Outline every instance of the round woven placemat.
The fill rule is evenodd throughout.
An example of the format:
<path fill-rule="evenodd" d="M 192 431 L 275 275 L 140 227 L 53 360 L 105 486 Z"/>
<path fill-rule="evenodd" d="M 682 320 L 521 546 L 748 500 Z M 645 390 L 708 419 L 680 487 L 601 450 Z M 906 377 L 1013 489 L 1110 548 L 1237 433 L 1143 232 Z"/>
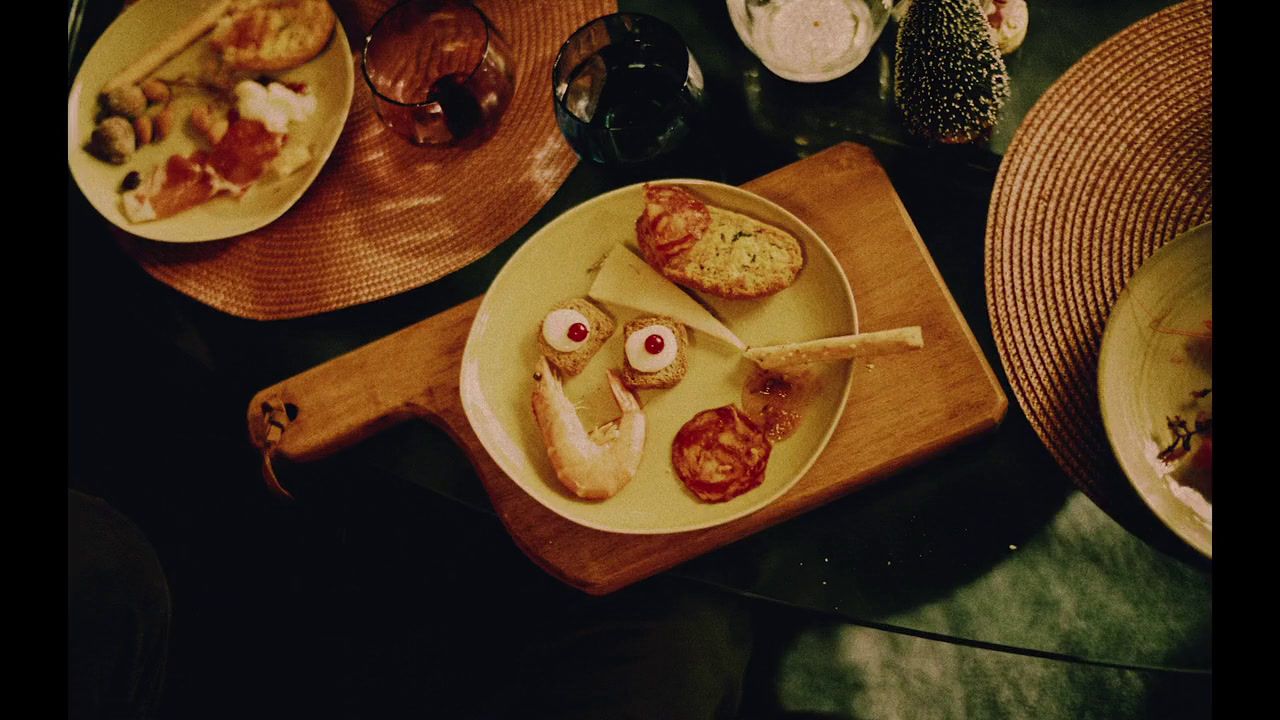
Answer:
<path fill-rule="evenodd" d="M 1103 510 L 1120 521 L 1147 513 L 1121 471 L 1108 444 L 1097 397 L 1098 352 L 1109 311 L 1131 275 L 1151 253 L 1183 231 L 1212 218 L 1212 4 L 1206 0 L 1191 0 L 1163 10 L 1130 26 L 1083 57 L 1039 99 L 1016 132 L 997 176 L 987 222 L 985 268 L 988 306 L 998 350 L 1017 400 L 1040 438 L 1069 477 Z"/>
<path fill-rule="evenodd" d="M 199 301 L 235 316 L 265 320 L 307 316 L 380 299 L 418 287 L 475 261 L 515 233 L 552 197 L 579 160 L 558 131 L 551 102 L 550 71 L 559 47 L 573 31 L 593 18 L 616 11 L 615 0 L 492 0 L 477 2 L 511 45 L 516 59 L 516 91 L 495 135 L 475 149 L 415 148 L 380 125 L 358 65 L 365 33 L 395 0 L 332 2 L 351 40 L 356 79 L 353 103 L 342 136 L 323 170 L 298 203 L 277 221 L 257 231 L 221 241 L 184 245 L 155 242 L 119 233 L 120 245 L 152 276 Z"/>

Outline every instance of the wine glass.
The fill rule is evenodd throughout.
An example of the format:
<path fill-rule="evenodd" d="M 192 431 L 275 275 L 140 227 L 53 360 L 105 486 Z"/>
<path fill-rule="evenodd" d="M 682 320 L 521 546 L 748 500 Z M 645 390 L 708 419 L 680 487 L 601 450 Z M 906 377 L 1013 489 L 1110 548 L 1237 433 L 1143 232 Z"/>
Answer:
<path fill-rule="evenodd" d="M 675 150 L 691 134 L 700 121 L 704 106 L 704 83 L 700 66 L 676 30 L 658 18 L 636 13 L 615 13 L 594 20 L 575 31 L 561 47 L 552 70 L 553 99 L 557 121 L 567 141 L 582 158 L 606 165 L 628 165 L 650 160 Z"/>
<path fill-rule="evenodd" d="M 372 93 L 374 109 L 385 126 L 415 145 L 475 145 L 493 134 L 514 93 L 514 63 L 510 47 L 491 21 L 473 4 L 451 0 L 406 0 L 389 9 L 374 25 L 365 42 L 361 68 Z"/>

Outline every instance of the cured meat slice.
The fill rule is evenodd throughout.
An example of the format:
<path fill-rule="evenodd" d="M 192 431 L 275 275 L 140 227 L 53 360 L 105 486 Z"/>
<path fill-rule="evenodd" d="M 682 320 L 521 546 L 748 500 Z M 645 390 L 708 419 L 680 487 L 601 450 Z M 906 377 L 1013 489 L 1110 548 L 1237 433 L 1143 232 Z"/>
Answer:
<path fill-rule="evenodd" d="M 693 245 L 710 227 L 711 215 L 706 205 L 681 187 L 646 185 L 644 189 L 645 207 L 636 222 L 637 243 L 646 262 L 660 270 L 674 257 Z"/>
<path fill-rule="evenodd" d="M 186 157 L 173 154 L 165 163 L 154 168 L 138 187 L 122 195 L 123 212 L 130 221 L 136 223 L 167 218 L 195 207 L 224 192 L 239 197 L 264 174 L 271 163 L 280 153 L 285 136 L 270 133 L 260 121 L 237 118 L 211 152 L 198 151 Z"/>
<path fill-rule="evenodd" d="M 705 502 L 725 502 L 762 484 L 771 448 L 770 444 L 763 431 L 733 404 L 699 412 L 677 432 L 672 447 L 672 462 L 678 476 L 688 489 Z"/>
<path fill-rule="evenodd" d="M 235 185 L 246 187 L 262 177 L 270 163 L 280 152 L 283 142 L 283 136 L 270 132 L 261 121 L 238 118 L 230 124 L 227 131 L 214 148 L 209 159 L 210 167 L 224 180 Z"/>
<path fill-rule="evenodd" d="M 123 212 L 130 221 L 137 223 L 169 217 L 204 203 L 216 194 L 214 178 L 206 169 L 199 153 L 189 158 L 174 154 L 163 164 L 156 167 L 138 187 L 122 195 Z"/>

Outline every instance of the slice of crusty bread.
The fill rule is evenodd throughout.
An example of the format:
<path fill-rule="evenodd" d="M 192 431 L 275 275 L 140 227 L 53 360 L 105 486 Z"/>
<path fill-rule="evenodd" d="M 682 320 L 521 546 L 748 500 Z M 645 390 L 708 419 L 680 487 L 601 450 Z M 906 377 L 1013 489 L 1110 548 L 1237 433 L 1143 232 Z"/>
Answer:
<path fill-rule="evenodd" d="M 778 292 L 794 282 L 804 263 L 803 249 L 798 239 L 784 230 L 739 213 L 707 204 L 682 187 L 673 185 L 646 185 L 645 206 L 637 222 L 637 241 L 647 262 L 669 280 L 690 288 L 728 299 L 760 298 Z"/>
<path fill-rule="evenodd" d="M 711 226 L 688 250 L 670 259 L 663 273 L 675 282 L 721 297 L 737 299 L 758 298 L 778 292 L 794 282 L 804 262 L 801 246 L 796 238 L 780 229 L 735 212 L 709 206 Z"/>
<path fill-rule="evenodd" d="M 590 332 L 585 343 L 576 350 L 569 352 L 558 351 L 545 341 L 540 324 L 537 334 L 537 340 L 540 350 L 550 363 L 567 376 L 573 376 L 579 374 L 617 328 L 614 319 L 603 310 L 585 298 L 574 298 L 562 302 L 549 309 L 547 313 L 563 308 L 572 309 L 582 313 L 590 322 Z"/>
<path fill-rule="evenodd" d="M 687 354 L 688 334 L 684 325 L 671 318 L 663 316 L 642 316 L 634 319 L 624 325 L 623 333 L 624 347 L 623 358 L 624 364 L 620 376 L 624 384 L 633 389 L 665 389 L 673 387 L 683 379 L 687 371 Z M 635 369 L 627 358 L 625 350 L 625 342 L 631 335 L 651 325 L 662 325 L 671 329 L 677 340 L 677 355 L 672 363 L 658 372 L 648 373 Z"/>
<path fill-rule="evenodd" d="M 251 71 L 280 71 L 298 66 L 312 59 L 326 47 L 334 28 L 337 17 L 326 0 L 236 0 L 230 13 L 222 18 L 215 27 L 209 41 L 224 63 L 232 69 Z"/>

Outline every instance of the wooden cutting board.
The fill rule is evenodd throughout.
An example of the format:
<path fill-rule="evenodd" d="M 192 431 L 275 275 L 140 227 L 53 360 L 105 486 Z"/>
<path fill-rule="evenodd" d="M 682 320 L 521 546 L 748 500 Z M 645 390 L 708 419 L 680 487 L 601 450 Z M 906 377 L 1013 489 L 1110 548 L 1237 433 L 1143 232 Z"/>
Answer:
<path fill-rule="evenodd" d="M 910 353 L 855 361 L 855 379 L 846 409 L 826 450 L 805 476 L 781 498 L 753 514 L 719 526 L 671 535 L 614 534 L 586 528 L 558 516 L 525 493 L 496 466 L 472 431 L 462 409 L 459 387 L 460 360 L 480 298 L 469 301 L 259 392 L 250 403 L 247 420 L 254 443 L 263 450 L 268 474 L 272 458 L 298 462 L 321 458 L 407 418 L 422 418 L 439 425 L 457 441 L 474 465 L 494 507 L 518 546 L 537 564 L 562 581 L 593 594 L 607 594 L 775 524 L 797 516 L 996 427 L 1007 412 L 1007 399 L 883 170 L 869 149 L 847 142 L 747 183 L 745 187 L 793 212 L 825 240 L 849 277 L 863 332 L 921 325 L 926 347 Z"/>

